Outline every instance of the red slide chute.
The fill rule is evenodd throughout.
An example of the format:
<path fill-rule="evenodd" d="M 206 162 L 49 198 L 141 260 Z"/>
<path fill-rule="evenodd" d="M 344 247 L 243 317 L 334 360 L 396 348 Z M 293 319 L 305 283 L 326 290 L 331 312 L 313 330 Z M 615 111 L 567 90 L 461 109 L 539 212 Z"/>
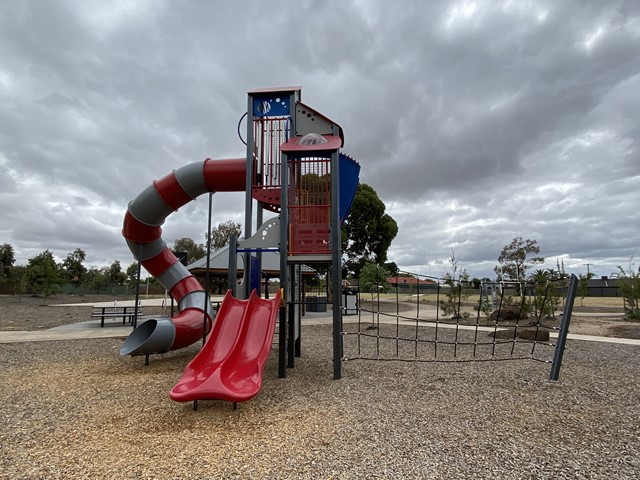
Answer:
<path fill-rule="evenodd" d="M 280 291 L 270 300 L 258 298 L 254 289 L 248 300 L 237 300 L 228 291 L 216 317 L 215 324 L 209 338 L 203 348 L 186 367 L 181 378 L 171 391 L 170 396 L 173 400 L 183 402 L 212 398 L 238 402 L 250 400 L 260 391 L 264 364 L 270 352 L 280 301 Z"/>

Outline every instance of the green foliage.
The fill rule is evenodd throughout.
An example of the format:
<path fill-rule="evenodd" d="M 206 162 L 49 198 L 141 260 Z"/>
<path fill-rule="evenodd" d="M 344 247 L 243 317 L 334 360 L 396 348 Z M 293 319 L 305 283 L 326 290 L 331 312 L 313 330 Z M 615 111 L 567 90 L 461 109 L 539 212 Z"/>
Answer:
<path fill-rule="evenodd" d="M 631 258 L 629 264 L 627 271 L 620 266 L 618 266 L 619 272 L 619 285 L 623 298 L 625 314 L 628 319 L 636 320 L 640 320 L 640 271 L 635 267 Z"/>
<path fill-rule="evenodd" d="M 559 308 L 563 302 L 567 276 L 564 272 L 564 268 L 562 267 L 557 270 L 551 269 L 544 270 L 538 269 L 530 276 L 530 280 L 534 282 L 533 288 L 534 292 L 533 298 L 529 303 L 538 319 L 543 315 L 550 317 L 555 317 L 555 313 Z"/>
<path fill-rule="evenodd" d="M 127 284 L 133 287 L 135 287 L 135 286 L 137 282 L 138 268 L 138 262 L 132 262 L 127 268 L 125 273 L 126 279 Z"/>
<path fill-rule="evenodd" d="M 529 301 L 532 308 L 537 319 L 544 314 L 548 316 L 553 316 L 554 311 L 553 288 L 551 284 L 554 275 L 553 271 L 538 269 L 530 277 L 534 283 L 533 290 L 534 290 L 533 299 Z"/>
<path fill-rule="evenodd" d="M 174 242 L 174 246 L 172 250 L 178 252 L 187 252 L 187 259 L 189 263 L 193 262 L 202 258 L 206 255 L 206 250 L 204 244 L 196 244 L 194 240 L 188 237 L 184 237 L 179 239 Z"/>
<path fill-rule="evenodd" d="M 385 262 L 383 266 L 389 272 L 389 276 L 397 276 L 399 273 L 399 268 L 395 262 Z"/>
<path fill-rule="evenodd" d="M 28 281 L 35 293 L 44 297 L 43 304 L 47 297 L 58 292 L 64 281 L 61 271 L 52 254 L 49 250 L 46 250 L 35 257 L 28 260 L 27 273 Z"/>
<path fill-rule="evenodd" d="M 468 299 L 469 295 L 465 290 L 465 286 L 469 284 L 469 277 L 465 269 L 460 268 L 452 248 L 450 258 L 448 259 L 449 267 L 445 273 L 444 277 L 445 293 L 445 298 L 441 304 L 444 315 L 451 316 L 453 319 L 466 318 L 470 317 L 468 312 L 461 312 L 461 308 L 462 302 Z"/>
<path fill-rule="evenodd" d="M 390 275 L 389 271 L 383 267 L 371 262 L 367 262 L 360 271 L 360 275 L 358 281 L 360 291 L 367 293 L 376 294 L 385 292 L 388 290 L 389 286 L 386 280 Z"/>
<path fill-rule="evenodd" d="M 15 260 L 15 253 L 12 245 L 6 243 L 0 246 L 0 278 L 9 279 Z"/>
<path fill-rule="evenodd" d="M 10 280 L 10 290 L 11 294 L 16 295 L 21 299 L 21 296 L 26 293 L 29 285 L 29 282 L 27 268 L 23 266 L 15 266 L 11 269 Z"/>
<path fill-rule="evenodd" d="M 117 259 L 106 269 L 106 275 L 109 284 L 112 288 L 123 284 L 127 279 L 126 274 L 122 270 L 121 264 Z M 115 289 L 112 290 L 115 292 Z"/>
<path fill-rule="evenodd" d="M 527 278 L 526 274 L 528 269 L 537 264 L 544 263 L 544 257 L 538 256 L 540 249 L 536 240 L 526 239 L 526 240 L 521 237 L 515 237 L 510 244 L 505 246 L 502 250 L 498 258 L 499 265 L 493 268 L 499 279 L 519 282 Z"/>
<path fill-rule="evenodd" d="M 96 293 L 100 293 L 100 290 L 110 285 L 109 280 L 107 274 L 107 268 L 98 269 L 96 268 L 90 268 L 85 277 L 85 281 L 89 288 Z"/>
<path fill-rule="evenodd" d="M 372 261 L 376 264 L 383 265 L 387 260 L 387 252 L 398 231 L 397 223 L 392 217 L 385 213 L 386 208 L 373 188 L 365 184 L 359 184 L 350 213 L 343 225 L 342 232 L 343 250 L 347 257 L 346 263 L 348 270 L 359 278 L 360 272 L 367 262 Z"/>
<path fill-rule="evenodd" d="M 579 281 L 577 289 L 577 294 L 581 300 L 581 305 L 582 307 L 584 298 L 589 296 L 589 280 L 595 276 L 595 274 L 591 272 L 587 274 L 579 274 Z"/>
<path fill-rule="evenodd" d="M 78 248 L 72 252 L 69 253 L 63 262 L 62 266 L 66 273 L 67 279 L 73 286 L 75 288 L 82 286 L 87 269 L 83 264 L 87 255 L 84 250 Z"/>
<path fill-rule="evenodd" d="M 242 230 L 242 224 L 229 220 L 228 221 L 221 223 L 211 230 L 211 249 L 216 250 L 220 249 L 227 245 L 232 235 L 241 236 Z M 207 238 L 206 233 L 205 235 L 205 241 Z M 204 252 L 202 256 L 206 255 Z"/>

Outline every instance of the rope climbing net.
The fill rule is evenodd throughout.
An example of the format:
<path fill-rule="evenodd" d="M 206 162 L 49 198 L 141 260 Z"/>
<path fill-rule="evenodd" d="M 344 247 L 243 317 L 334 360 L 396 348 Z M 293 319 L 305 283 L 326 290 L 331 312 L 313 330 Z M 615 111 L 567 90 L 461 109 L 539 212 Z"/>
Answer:
<path fill-rule="evenodd" d="M 525 282 L 475 282 L 401 273 L 393 277 L 377 279 L 375 293 L 343 292 L 345 300 L 343 335 L 343 360 L 409 361 L 414 362 L 467 362 L 521 360 L 531 360 L 560 365 L 575 295 L 575 277 L 541 283 Z M 349 295 L 356 295 L 354 309 L 349 309 Z"/>

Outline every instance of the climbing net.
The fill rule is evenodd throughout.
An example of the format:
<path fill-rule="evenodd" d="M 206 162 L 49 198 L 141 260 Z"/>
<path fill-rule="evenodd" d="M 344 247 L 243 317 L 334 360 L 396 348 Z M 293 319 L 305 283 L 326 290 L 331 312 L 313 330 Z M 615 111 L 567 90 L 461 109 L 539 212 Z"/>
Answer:
<path fill-rule="evenodd" d="M 344 360 L 410 361 L 415 362 L 468 362 L 514 360 L 532 360 L 552 364 L 560 348 L 564 349 L 564 341 L 557 342 L 562 329 L 565 339 L 576 289 L 569 287 L 574 278 L 542 283 L 520 282 L 475 282 L 400 273 L 394 277 L 377 280 L 377 293 L 356 292 L 356 307 L 349 311 L 348 291 L 344 293 L 346 305 L 343 318 Z"/>

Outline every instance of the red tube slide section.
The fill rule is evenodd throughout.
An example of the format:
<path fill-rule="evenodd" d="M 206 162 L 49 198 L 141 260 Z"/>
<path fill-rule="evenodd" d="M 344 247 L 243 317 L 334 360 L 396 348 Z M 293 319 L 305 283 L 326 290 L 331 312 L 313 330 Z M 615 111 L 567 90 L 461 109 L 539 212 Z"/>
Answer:
<path fill-rule="evenodd" d="M 250 400 L 260 391 L 264 366 L 271 349 L 277 315 L 281 299 L 279 290 L 274 299 L 268 300 L 258 298 L 254 290 L 248 300 L 238 300 L 228 291 L 217 314 L 215 325 L 204 346 L 185 369 L 181 378 L 171 391 L 170 396 L 173 400 L 181 402 L 210 399 L 219 399 L 228 401 L 239 402 Z"/>
<path fill-rule="evenodd" d="M 130 202 L 125 218 L 122 232 L 132 253 L 145 269 L 158 280 L 177 302 L 179 313 L 173 317 L 161 317 L 144 322 L 133 331 L 125 341 L 120 351 L 121 355 L 138 355 L 164 352 L 185 347 L 194 343 L 211 330 L 213 318 L 208 294 L 196 279 L 178 260 L 161 238 L 161 227 L 167 216 L 203 193 L 226 191 L 244 191 L 246 179 L 246 159 L 236 159 L 214 160 L 209 159 L 187 165 L 154 182 Z"/>

